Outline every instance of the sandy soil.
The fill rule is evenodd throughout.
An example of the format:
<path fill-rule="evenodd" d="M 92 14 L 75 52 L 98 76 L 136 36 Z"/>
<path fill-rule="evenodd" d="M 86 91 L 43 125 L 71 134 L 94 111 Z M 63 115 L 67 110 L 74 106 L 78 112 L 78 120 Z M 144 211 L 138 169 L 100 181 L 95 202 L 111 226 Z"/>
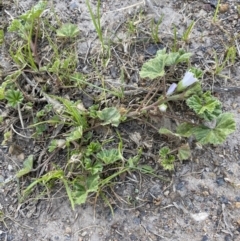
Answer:
<path fill-rule="evenodd" d="M 235 241 L 240 240 L 240 152 L 239 148 L 240 138 L 240 92 L 223 91 L 216 93 L 223 103 L 224 110 L 234 113 L 237 124 L 237 131 L 229 137 L 225 144 L 216 147 L 208 146 L 201 149 L 196 147 L 191 161 L 177 164 L 174 172 L 166 174 L 172 180 L 167 183 L 155 178 L 143 177 L 136 173 L 129 174 L 129 178 L 114 187 L 115 196 L 108 195 L 114 209 L 114 216 L 111 211 L 99 198 L 96 204 L 91 200 L 86 204 L 77 208 L 73 212 L 66 196 L 62 190 L 57 190 L 54 195 L 40 200 L 31 199 L 23 204 L 17 204 L 18 183 L 12 183 L 0 189 L 0 208 L 5 214 L 4 222 L 0 222 L 0 240 L 15 241 L 35 240 L 40 241 L 115 241 L 119 240 L 182 241 L 194 240 L 199 241 Z M 114 31 L 129 18 L 142 9 L 147 19 L 158 18 L 163 14 L 164 18 L 159 30 L 159 35 L 166 38 L 173 35 L 173 27 L 175 25 L 180 36 L 193 19 L 197 21 L 191 36 L 191 41 L 184 47 L 194 54 L 196 65 L 205 65 L 206 69 L 210 68 L 210 55 L 213 50 L 221 51 L 228 36 L 224 30 L 231 36 L 240 30 L 240 22 L 237 10 L 239 4 L 235 1 L 225 1 L 229 8 L 219 15 L 220 21 L 218 26 L 213 27 L 211 22 L 214 11 L 214 1 L 210 1 L 212 5 L 205 1 L 182 1 L 178 0 L 170 1 L 164 0 L 160 1 L 154 0 L 139 1 L 135 0 L 117 1 L 108 1 L 102 2 L 102 16 L 101 21 L 105 31 L 110 30 Z M 81 31 L 81 37 L 85 40 L 78 43 L 78 55 L 86 56 L 91 43 L 92 47 L 89 55 L 94 54 L 98 45 L 96 34 L 84 1 L 73 1 L 55 1 L 51 3 L 56 12 L 60 14 L 62 21 L 70 21 L 76 23 Z M 30 8 L 36 1 L 13 1 L 3 0 L 4 7 L 0 11 L 1 17 L 8 21 Z M 211 86 L 217 84 L 228 87 L 239 87 L 239 82 L 239 55 L 234 65 L 225 70 L 231 79 L 214 79 L 215 83 L 206 81 L 205 86 Z M 9 163 L 13 165 L 7 152 L 2 146 L 0 154 L 0 183 L 14 174 L 9 168 Z M 5 58 L 6 50 L 3 45 L 0 55 L 0 66 L 6 70 L 9 66 Z M 132 129 L 125 127 L 129 135 L 140 131 L 137 127 Z M 124 36 L 125 30 L 120 28 L 117 35 Z"/>

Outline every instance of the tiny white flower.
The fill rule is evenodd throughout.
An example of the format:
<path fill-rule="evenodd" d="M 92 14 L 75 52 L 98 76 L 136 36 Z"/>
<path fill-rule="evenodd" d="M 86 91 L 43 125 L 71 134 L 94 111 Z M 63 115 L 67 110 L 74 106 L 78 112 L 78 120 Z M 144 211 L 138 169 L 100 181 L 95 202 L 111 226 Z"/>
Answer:
<path fill-rule="evenodd" d="M 160 104 L 162 105 L 158 106 L 160 111 L 162 112 L 166 112 L 167 108 L 167 105 L 165 104 Z"/>
<path fill-rule="evenodd" d="M 194 74 L 192 72 L 188 71 L 187 71 L 184 76 L 184 77 L 178 84 L 177 88 L 177 92 L 180 92 L 184 90 L 191 85 L 198 81 L 198 79 L 194 77 Z"/>
<path fill-rule="evenodd" d="M 191 85 L 197 81 L 199 81 L 193 76 L 195 75 L 191 72 L 189 71 L 187 72 L 186 72 L 184 77 L 182 81 L 183 86 L 186 87 L 190 86 Z"/>
<path fill-rule="evenodd" d="M 176 89 L 177 85 L 178 84 L 174 83 L 173 84 L 172 83 L 167 91 L 166 96 L 169 96 L 174 93 L 175 89 Z"/>

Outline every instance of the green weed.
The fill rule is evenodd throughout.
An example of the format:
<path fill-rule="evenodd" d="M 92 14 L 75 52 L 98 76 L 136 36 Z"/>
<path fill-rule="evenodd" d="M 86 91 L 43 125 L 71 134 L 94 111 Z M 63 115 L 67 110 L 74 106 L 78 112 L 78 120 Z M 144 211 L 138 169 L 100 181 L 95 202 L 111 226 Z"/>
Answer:
<path fill-rule="evenodd" d="M 102 50 L 104 53 L 105 51 L 105 45 L 102 32 L 101 21 L 100 23 L 101 18 L 100 11 L 100 6 L 101 2 L 102 1 L 98 0 L 97 5 L 96 17 L 95 15 L 90 4 L 89 0 L 86 0 L 86 2 L 90 15 L 96 31 L 101 44 Z"/>
<path fill-rule="evenodd" d="M 157 43 L 160 41 L 159 35 L 158 30 L 159 32 L 159 27 L 161 24 L 163 20 L 163 16 L 164 18 L 163 14 L 160 19 L 155 23 L 155 21 L 156 20 L 152 19 L 150 29 L 151 27 L 151 36 L 154 42 Z"/>
<path fill-rule="evenodd" d="M 186 30 L 183 34 L 182 39 L 185 43 L 188 43 L 189 42 L 190 36 L 194 27 L 195 23 L 195 21 L 192 21 L 189 26 L 188 26 Z"/>
<path fill-rule="evenodd" d="M 216 8 L 214 13 L 213 22 L 215 23 L 217 20 L 217 16 L 218 16 L 220 4 L 221 0 L 218 0 Z"/>

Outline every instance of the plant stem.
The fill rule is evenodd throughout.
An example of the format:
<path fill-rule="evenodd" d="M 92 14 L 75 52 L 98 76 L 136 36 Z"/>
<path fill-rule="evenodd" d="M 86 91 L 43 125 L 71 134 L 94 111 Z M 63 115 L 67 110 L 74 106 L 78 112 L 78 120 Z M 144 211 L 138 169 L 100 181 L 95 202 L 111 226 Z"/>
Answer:
<path fill-rule="evenodd" d="M 164 103 L 171 101 L 176 101 L 185 99 L 184 94 L 185 96 L 185 92 L 178 94 L 172 96 L 164 97 L 163 98 L 158 100 L 152 104 L 144 107 L 139 110 L 134 111 L 127 114 L 127 117 L 131 117 L 138 116 L 144 111 L 147 111 L 155 108 Z"/>
<path fill-rule="evenodd" d="M 21 111 L 19 102 L 17 106 L 17 107 L 20 121 L 22 129 L 25 129 L 24 125 Z"/>

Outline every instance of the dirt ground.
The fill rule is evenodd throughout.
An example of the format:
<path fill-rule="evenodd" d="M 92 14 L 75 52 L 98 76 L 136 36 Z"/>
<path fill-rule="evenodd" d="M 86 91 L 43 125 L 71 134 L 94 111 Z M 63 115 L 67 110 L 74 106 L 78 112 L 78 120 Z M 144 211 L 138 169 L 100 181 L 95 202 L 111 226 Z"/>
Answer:
<path fill-rule="evenodd" d="M 231 135 L 223 145 L 217 146 L 196 147 L 191 161 L 176 164 L 175 171 L 162 174 L 171 180 L 168 182 L 134 173 L 129 174 L 125 180 L 115 185 L 108 197 L 114 209 L 114 216 L 109 207 L 99 199 L 95 204 L 93 197 L 87 204 L 78 207 L 73 211 L 65 194 L 61 189 L 44 199 L 37 200 L 33 198 L 22 204 L 18 204 L 17 198 L 19 183 L 11 182 L 0 189 L 0 210 L 4 211 L 4 222 L 0 222 L 0 240 L 7 241 L 110 241 L 130 240 L 169 241 L 240 241 L 240 235 L 240 90 L 240 78 L 240 51 L 235 64 L 224 70 L 229 79 L 216 77 L 210 81 L 203 82 L 206 87 L 219 86 L 234 87 L 235 91 L 216 91 L 216 95 L 222 100 L 224 110 L 233 113 L 237 124 L 237 131 Z M 193 62 L 207 70 L 212 67 L 210 57 L 214 50 L 221 54 L 230 36 L 240 31 L 240 15 L 238 11 L 240 4 L 237 0 L 222 1 L 226 8 L 221 10 L 219 24 L 213 26 L 212 19 L 217 1 L 207 0 L 194 1 L 172 0 L 129 0 L 121 1 L 107 0 L 102 2 L 102 15 L 101 22 L 104 30 L 118 31 L 118 36 L 124 36 L 126 30 L 117 28 L 142 9 L 147 21 L 152 18 L 158 19 L 163 15 L 163 21 L 159 28 L 159 34 L 163 39 L 173 35 L 173 26 L 176 26 L 177 31 L 180 36 L 192 20 L 196 21 L 189 43 L 184 46 L 190 52 L 194 53 Z M 60 15 L 62 21 L 76 23 L 81 31 L 81 37 L 85 39 L 78 44 L 78 55 L 86 56 L 91 43 L 92 47 L 89 54 L 94 54 L 96 43 L 96 34 L 84 1 L 74 0 L 72 1 L 52 1 L 54 8 Z M 4 6 L 0 11 L 1 18 L 8 21 L 24 12 L 38 1 L 28 0 L 11 1 L 3 0 Z M 14 164 L 6 149 L 0 147 L 0 183 L 14 175 L 12 168 Z M 126 134 L 126 138 L 140 134 L 138 141 L 144 142 L 142 134 L 147 131 L 132 123 L 122 127 Z M 0 65 L 6 71 L 10 65 L 5 59 L 6 50 L 3 45 L 0 55 Z M 154 139 L 154 144 L 158 145 L 158 140 Z"/>

